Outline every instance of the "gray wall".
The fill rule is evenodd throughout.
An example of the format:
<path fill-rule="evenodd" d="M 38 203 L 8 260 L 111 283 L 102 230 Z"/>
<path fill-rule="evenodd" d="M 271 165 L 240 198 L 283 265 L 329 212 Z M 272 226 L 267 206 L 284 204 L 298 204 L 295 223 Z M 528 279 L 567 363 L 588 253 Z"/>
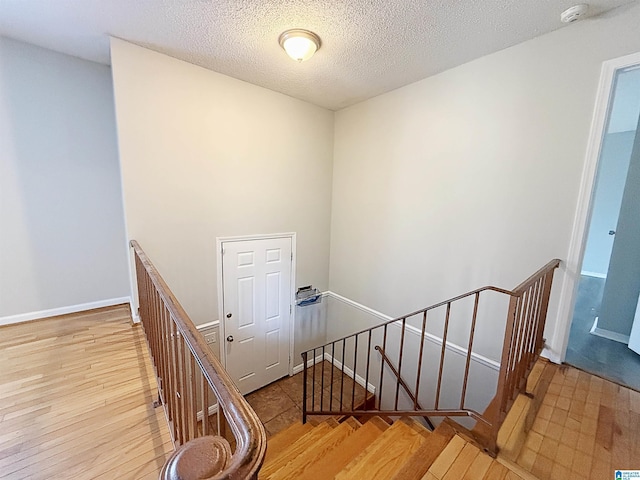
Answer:
<path fill-rule="evenodd" d="M 331 235 L 330 290 L 394 317 L 488 283 L 510 289 L 552 258 L 567 259 L 602 61 L 640 51 L 640 5 L 634 3 L 476 60 L 345 109 L 336 113 Z M 559 358 L 563 347 L 562 334 L 554 335 L 558 306 L 558 294 L 566 266 L 556 273 L 546 334 L 551 358 Z"/>
<path fill-rule="evenodd" d="M 626 335 L 630 334 L 633 323 L 640 290 L 640 127 L 636 132 L 632 154 L 623 193 L 615 239 L 612 251 L 610 264 L 604 289 L 598 327 L 607 330 Z"/>
<path fill-rule="evenodd" d="M 599 164 L 588 237 L 583 260 L 582 273 L 586 275 L 606 276 L 614 240 L 614 236 L 608 234 L 609 230 L 616 230 L 619 212 L 632 149 L 635 131 L 609 133 L 604 138 Z"/>
<path fill-rule="evenodd" d="M 129 296 L 129 284 L 110 68 L 0 37 L 0 321 L 9 322 L 12 317 Z"/>

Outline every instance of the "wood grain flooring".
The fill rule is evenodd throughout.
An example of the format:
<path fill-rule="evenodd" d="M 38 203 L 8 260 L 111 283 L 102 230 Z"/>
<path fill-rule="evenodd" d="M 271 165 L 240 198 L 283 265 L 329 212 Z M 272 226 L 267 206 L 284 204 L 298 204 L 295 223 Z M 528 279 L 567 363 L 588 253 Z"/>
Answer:
<path fill-rule="evenodd" d="M 157 388 L 142 329 L 132 325 L 128 306 L 119 306 L 14 325 L 0 327 L 0 479 L 136 479 L 157 478 L 159 471 L 173 448 L 163 410 L 151 407 Z"/>
<path fill-rule="evenodd" d="M 640 392 L 635 391 L 570 367 L 562 367 L 556 371 L 530 431 L 517 459 L 517 464 L 541 479 L 561 480 L 600 480 L 614 477 L 614 470 L 640 470 Z"/>

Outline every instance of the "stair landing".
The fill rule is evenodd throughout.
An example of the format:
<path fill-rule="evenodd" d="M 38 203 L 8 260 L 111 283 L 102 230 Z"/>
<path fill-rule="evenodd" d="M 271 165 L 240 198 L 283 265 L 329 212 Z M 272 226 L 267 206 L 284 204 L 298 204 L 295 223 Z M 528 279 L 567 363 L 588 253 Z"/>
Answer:
<path fill-rule="evenodd" d="M 540 479 L 562 479 L 599 480 L 614 478 L 615 470 L 640 470 L 640 393 L 569 366 L 561 366 L 556 369 L 540 408 L 525 438 L 522 446 L 511 452 L 504 450 L 504 456 Z"/>
<path fill-rule="evenodd" d="M 165 461 L 174 450 L 163 409 L 153 409 L 152 404 L 157 395 L 157 386 L 142 328 L 132 325 L 128 306 L 125 305 L 0 327 L 0 477 L 13 480 L 67 478 L 94 480 L 119 478 L 156 479 Z"/>

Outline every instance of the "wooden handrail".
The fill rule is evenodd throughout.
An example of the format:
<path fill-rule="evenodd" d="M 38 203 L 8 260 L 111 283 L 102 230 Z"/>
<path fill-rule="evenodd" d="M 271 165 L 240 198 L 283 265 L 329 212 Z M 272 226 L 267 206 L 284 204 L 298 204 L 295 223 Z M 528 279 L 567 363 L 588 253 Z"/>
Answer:
<path fill-rule="evenodd" d="M 512 295 L 520 296 L 538 280 L 545 274 L 559 267 L 561 261 L 558 259 L 553 259 L 546 264 L 516 287 L 512 290 Z"/>
<path fill-rule="evenodd" d="M 235 385 L 220 362 L 214 355 L 179 302 L 137 241 L 133 240 L 129 243 L 135 252 L 138 277 L 139 296 L 147 295 L 144 274 L 153 286 L 161 305 L 148 298 L 140 298 L 140 311 L 157 372 L 163 369 L 167 371 L 176 370 L 176 366 L 167 365 L 169 358 L 158 358 L 172 348 L 161 343 L 172 335 L 170 330 L 155 332 L 156 326 L 149 323 L 158 311 L 162 321 L 163 309 L 173 322 L 178 337 L 182 338 L 202 376 L 217 398 L 219 418 L 222 411 L 236 442 L 235 453 L 231 456 L 227 441 L 221 437 L 202 437 L 188 441 L 176 451 L 163 470 L 164 478 L 190 478 L 255 479 L 263 461 L 266 450 L 266 433 L 260 420 Z M 204 434 L 208 415 L 205 391 L 202 397 L 202 423 Z M 172 380 L 158 375 L 161 394 L 166 396 L 166 383 Z M 206 476 L 193 476 L 190 465 Z M 186 418 L 196 419 L 196 412 L 186 412 Z M 185 357 L 183 352 L 181 366 L 185 366 Z M 169 399 L 162 399 L 166 409 Z M 179 446 L 182 437 L 174 440 Z M 174 422 L 186 421 L 175 417 Z M 189 386 L 181 385 L 187 393 Z M 143 306 L 144 300 L 150 304 Z"/>

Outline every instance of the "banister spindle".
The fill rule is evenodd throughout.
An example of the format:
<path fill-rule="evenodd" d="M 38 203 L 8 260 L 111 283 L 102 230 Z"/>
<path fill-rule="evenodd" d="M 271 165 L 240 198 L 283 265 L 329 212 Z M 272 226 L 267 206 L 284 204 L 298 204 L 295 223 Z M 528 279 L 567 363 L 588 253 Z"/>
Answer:
<path fill-rule="evenodd" d="M 400 380 L 402 369 L 402 364 L 404 344 L 405 337 L 406 321 L 406 317 L 402 319 L 401 336 L 399 349 L 398 356 L 398 373 L 397 377 L 394 407 L 397 411 L 398 407 L 400 386 Z"/>
<path fill-rule="evenodd" d="M 418 403 L 419 391 L 421 375 L 423 360 L 424 346 L 424 340 L 426 331 L 427 315 L 426 309 L 423 313 L 422 327 L 421 329 L 420 342 L 419 353 L 417 361 L 418 361 L 417 372 L 416 376 L 415 389 L 414 410 L 418 410 Z"/>
<path fill-rule="evenodd" d="M 447 302 L 446 307 L 446 312 L 444 325 L 443 330 L 442 344 L 441 351 L 437 384 L 435 400 L 435 409 L 438 409 L 442 384 L 442 379 L 446 348 L 450 315 L 451 307 L 451 302 Z"/>

